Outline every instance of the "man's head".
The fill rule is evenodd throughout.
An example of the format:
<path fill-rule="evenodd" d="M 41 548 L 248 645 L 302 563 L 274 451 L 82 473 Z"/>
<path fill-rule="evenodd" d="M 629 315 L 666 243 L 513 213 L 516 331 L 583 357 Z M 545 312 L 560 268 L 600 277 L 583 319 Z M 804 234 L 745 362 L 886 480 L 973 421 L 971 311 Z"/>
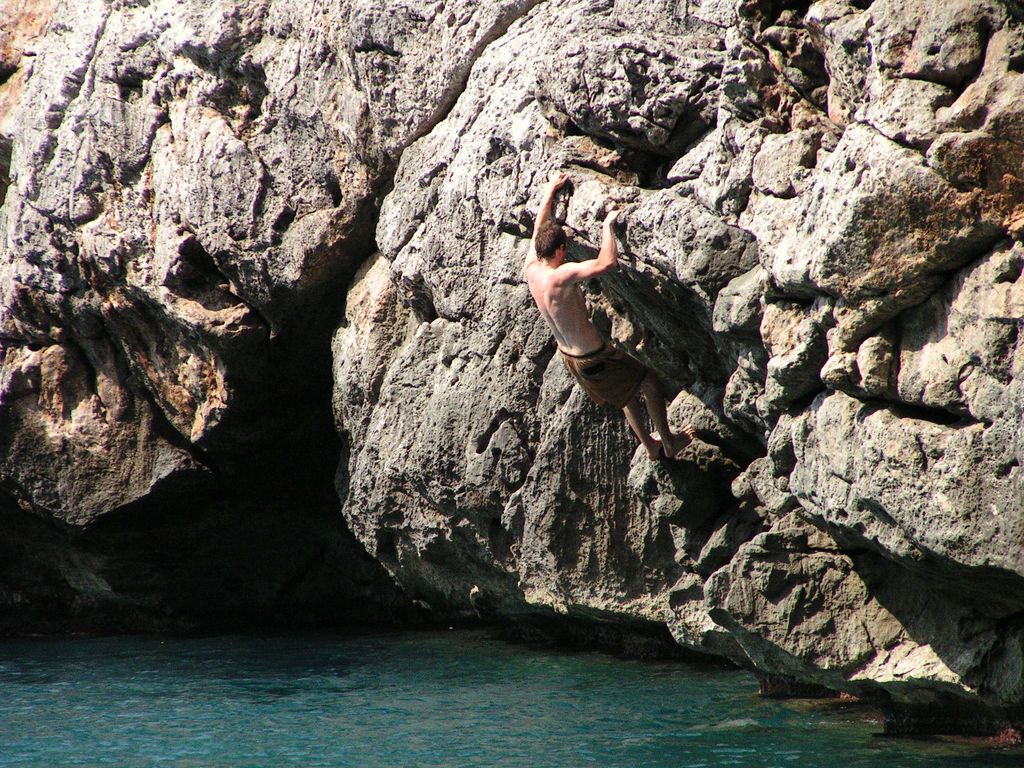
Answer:
<path fill-rule="evenodd" d="M 566 246 L 567 239 L 563 229 L 552 221 L 546 221 L 539 227 L 535 240 L 535 246 L 538 257 L 544 261 L 549 261 L 554 258 L 558 251 Z"/>

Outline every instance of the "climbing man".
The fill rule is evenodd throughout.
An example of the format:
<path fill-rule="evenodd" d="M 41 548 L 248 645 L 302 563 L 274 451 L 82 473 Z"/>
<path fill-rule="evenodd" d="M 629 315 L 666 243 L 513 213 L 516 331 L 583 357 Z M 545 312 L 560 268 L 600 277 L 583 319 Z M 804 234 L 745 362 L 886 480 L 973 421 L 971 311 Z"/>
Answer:
<path fill-rule="evenodd" d="M 612 229 L 618 215 L 618 210 L 610 210 L 603 221 L 601 246 L 596 258 L 581 262 L 566 262 L 566 236 L 562 228 L 550 220 L 554 195 L 569 179 L 561 172 L 548 183 L 535 223 L 530 252 L 525 260 L 524 273 L 537 307 L 553 334 L 565 365 L 584 389 L 597 403 L 622 408 L 629 424 L 652 460 L 662 454 L 673 459 L 696 435 L 690 425 L 674 434 L 668 424 L 665 402 L 657 376 L 637 360 L 607 343 L 590 320 L 580 286 L 582 281 L 617 267 L 618 247 Z M 642 392 L 660 440 L 648 431 L 637 397 Z"/>

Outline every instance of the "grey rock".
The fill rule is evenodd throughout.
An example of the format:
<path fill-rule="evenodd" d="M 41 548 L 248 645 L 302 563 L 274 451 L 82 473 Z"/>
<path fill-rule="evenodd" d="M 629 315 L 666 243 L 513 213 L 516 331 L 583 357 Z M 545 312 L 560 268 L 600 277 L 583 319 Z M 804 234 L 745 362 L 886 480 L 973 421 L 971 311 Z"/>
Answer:
<path fill-rule="evenodd" d="M 899 330 L 898 367 L 895 383 L 900 401 L 940 409 L 990 423 L 1001 420 L 1010 404 L 1011 383 L 1016 377 L 1015 355 L 1020 318 L 1024 316 L 1024 287 L 1020 284 L 1024 252 L 1020 243 L 1004 243 L 987 256 L 956 274 L 947 286 L 905 316 Z"/>
<path fill-rule="evenodd" d="M 794 193 L 794 175 L 799 174 L 801 169 L 813 168 L 816 163 L 817 153 L 820 146 L 820 136 L 813 132 L 804 130 L 781 134 L 773 134 L 765 137 L 754 163 L 752 181 L 756 189 L 778 197 L 791 197 Z"/>
<path fill-rule="evenodd" d="M 575 236 L 574 254 L 593 254 L 606 199 L 629 206 L 623 238 L 623 267 L 593 299 L 596 322 L 672 380 L 721 369 L 719 388 L 725 381 L 726 362 L 710 342 L 713 298 L 725 283 L 757 262 L 748 235 L 717 220 L 685 194 L 641 190 L 627 150 L 677 151 L 671 137 L 645 118 L 661 99 L 693 90 L 693 74 L 656 51 L 657 36 L 648 38 L 642 51 L 611 15 L 568 5 L 539 7 L 478 59 L 462 96 L 444 122 L 406 150 L 382 212 L 376 238 L 418 325 L 390 362 L 372 411 L 340 412 L 339 428 L 368 422 L 371 428 L 342 473 L 352 478 L 345 513 L 351 527 L 408 592 L 443 610 L 470 611 L 468 595 L 474 585 L 507 615 L 555 614 L 622 622 L 661 621 L 668 589 L 679 576 L 667 519 L 678 514 L 679 499 L 713 513 L 706 499 L 706 469 L 721 473 L 728 498 L 729 461 L 719 450 L 660 476 L 644 457 L 633 458 L 633 486 L 648 489 L 635 495 L 623 480 L 635 443 L 618 414 L 600 411 L 569 383 L 520 275 L 539 182 L 556 163 L 572 163 L 573 191 L 557 207 Z M 615 51 L 629 51 L 665 68 L 644 106 L 626 101 L 615 77 L 584 100 L 550 84 L 573 73 L 564 67 L 564 38 L 546 30 L 586 22 L 598 31 L 590 52 L 616 66 Z M 705 329 L 675 351 L 665 343 L 695 318 Z M 675 112 L 657 119 L 688 123 L 686 103 L 672 96 Z M 712 431 L 727 432 L 718 415 L 699 406 Z M 570 121 L 590 130 L 587 141 L 565 131 Z M 623 151 L 611 153 L 602 143 L 621 140 Z M 339 388 L 354 377 L 338 371 Z M 660 493 L 661 482 L 675 488 L 671 496 Z M 639 109 L 635 121 L 619 109 Z"/>
<path fill-rule="evenodd" d="M 316 305 L 352 273 L 371 247 L 365 219 L 375 204 L 366 166 L 347 161 L 359 148 L 331 119 L 345 99 L 305 86 L 323 77 L 346 83 L 343 63 L 330 57 L 312 27 L 305 47 L 292 37 L 289 12 L 268 2 L 113 6 L 89 2 L 39 8 L 54 15 L 16 75 L 5 83 L 4 143 L 11 148 L 10 181 L 0 213 L 0 328 L 4 350 L 2 403 L 4 519 L 43 543 L 52 539 L 45 526 L 57 527 L 63 566 L 74 584 L 92 585 L 77 599 L 74 587 L 51 594 L 34 573 L 52 569 L 53 554 L 25 558 L 5 577 L 51 603 L 58 623 L 81 611 L 83 622 L 156 622 L 311 620 L 333 614 L 340 620 L 391 601 L 380 571 L 339 523 L 328 470 L 339 450 L 329 423 L 329 370 L 296 339 L 326 343 L 334 319 Z M 285 489 L 297 483 L 298 522 L 281 517 Z M 246 582 L 246 562 L 261 562 L 262 583 Z M 374 584 L 383 600 L 353 608 L 366 593 Z M 222 560 L 222 588 L 210 588 L 215 559 Z M 330 572 L 343 573 L 341 590 L 327 583 Z M 3 630 L 20 622 L 14 610 Z"/>
<path fill-rule="evenodd" d="M 691 34 L 680 37 L 667 37 L 636 24 L 625 29 L 617 17 L 587 19 L 588 28 L 570 26 L 565 32 L 568 42 L 555 55 L 542 60 L 537 71 L 537 96 L 543 107 L 587 133 L 639 150 L 675 158 L 713 126 L 716 120 L 718 77 L 722 69 L 721 40 L 716 36 Z"/>
<path fill-rule="evenodd" d="M 820 372 L 827 356 L 826 330 L 830 324 L 832 308 L 828 302 L 820 299 L 809 306 L 796 302 L 773 301 L 765 304 L 761 324 L 761 333 L 768 355 L 764 396 L 758 407 L 759 412 L 769 420 L 774 421 L 790 403 L 820 390 L 822 385 Z"/>

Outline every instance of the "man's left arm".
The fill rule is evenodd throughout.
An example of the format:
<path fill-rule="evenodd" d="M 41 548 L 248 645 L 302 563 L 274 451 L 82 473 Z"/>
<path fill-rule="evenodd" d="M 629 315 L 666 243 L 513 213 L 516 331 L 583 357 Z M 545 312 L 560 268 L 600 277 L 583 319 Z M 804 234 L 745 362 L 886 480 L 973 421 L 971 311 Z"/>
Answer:
<path fill-rule="evenodd" d="M 581 281 L 618 267 L 618 245 L 614 233 L 613 228 L 619 214 L 619 210 L 612 210 L 607 213 L 602 226 L 602 241 L 597 258 L 581 262 L 569 262 L 560 266 L 558 270 L 564 273 L 567 279 Z"/>

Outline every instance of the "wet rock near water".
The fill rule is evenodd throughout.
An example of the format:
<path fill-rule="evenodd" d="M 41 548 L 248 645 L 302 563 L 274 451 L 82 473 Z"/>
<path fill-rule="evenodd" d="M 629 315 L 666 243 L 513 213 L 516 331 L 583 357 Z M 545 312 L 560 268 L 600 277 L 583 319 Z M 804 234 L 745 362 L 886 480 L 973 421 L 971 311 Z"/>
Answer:
<path fill-rule="evenodd" d="M 660 2 L 552 0 L 425 1 L 60 3 L 22 1 L 0 9 L 0 631 L 97 625 L 136 628 L 244 623 L 354 623 L 420 616 L 542 627 L 564 636 L 674 639 L 681 649 L 746 665 L 793 691 L 838 690 L 877 706 L 892 731 L 994 731 L 1024 725 L 1024 504 L 1020 328 L 1024 314 L 1024 18 L 1015 2 Z M 595 256 L 606 207 L 619 207 L 620 267 L 585 288 L 596 326 L 661 376 L 676 428 L 692 422 L 700 438 L 674 461 L 649 461 L 617 413 L 599 408 L 571 383 L 521 278 L 542 187 L 555 170 L 570 175 L 554 211 L 572 237 L 570 259 Z"/>

